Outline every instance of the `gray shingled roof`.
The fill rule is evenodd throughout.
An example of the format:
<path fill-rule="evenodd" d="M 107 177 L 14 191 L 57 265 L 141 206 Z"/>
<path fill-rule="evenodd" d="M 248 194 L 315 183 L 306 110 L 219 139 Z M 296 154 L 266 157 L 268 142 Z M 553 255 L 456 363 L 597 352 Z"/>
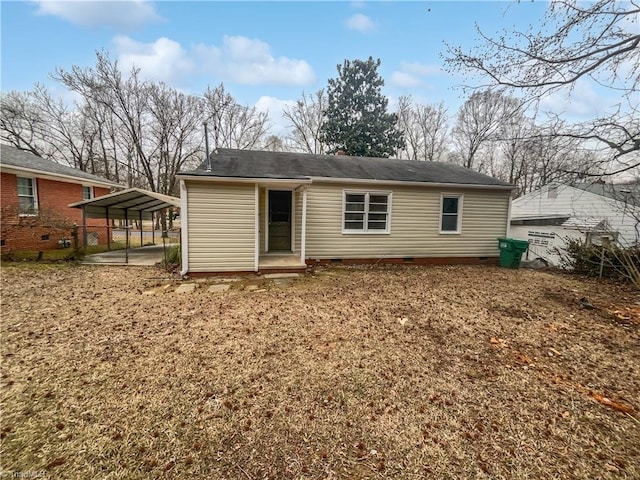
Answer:
<path fill-rule="evenodd" d="M 32 170 L 52 175 L 62 175 L 70 177 L 74 177 L 81 181 L 97 182 L 114 186 L 121 186 L 104 178 L 42 158 L 30 153 L 5 144 L 0 144 L 0 164 L 10 166 Z"/>
<path fill-rule="evenodd" d="M 503 187 L 509 187 L 507 183 L 451 163 L 429 162 L 336 155 L 319 155 L 295 153 L 224 149 L 219 148 L 211 154 L 211 171 L 207 171 L 207 161 L 203 162 L 196 170 L 180 173 L 186 175 L 246 178 L 286 179 L 299 179 L 314 177 L 387 181 L 464 184 Z"/>

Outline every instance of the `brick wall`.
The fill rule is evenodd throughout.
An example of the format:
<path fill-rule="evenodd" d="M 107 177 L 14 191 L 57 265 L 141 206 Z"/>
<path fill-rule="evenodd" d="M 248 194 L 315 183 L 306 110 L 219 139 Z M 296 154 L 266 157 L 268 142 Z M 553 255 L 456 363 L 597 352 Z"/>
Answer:
<path fill-rule="evenodd" d="M 0 197 L 2 209 L 2 228 L 1 237 L 5 244 L 0 247 L 3 252 L 13 250 L 35 250 L 39 251 L 60 248 L 58 241 L 64 238 L 71 238 L 71 225 L 75 224 L 82 225 L 82 214 L 81 209 L 70 208 L 67 204 L 83 200 L 83 189 L 81 184 L 40 178 L 36 178 L 36 186 L 38 201 L 38 209 L 41 214 L 37 217 L 20 217 L 16 214 L 18 205 L 17 182 L 17 175 L 8 173 L 2 171 L 0 179 Z M 87 219 L 88 233 L 94 232 L 98 239 L 98 244 L 105 244 L 107 239 L 107 223 L 105 219 Z M 94 187 L 94 197 L 102 196 L 110 192 L 109 188 Z M 80 232 L 79 239 L 81 245 L 83 236 Z"/>

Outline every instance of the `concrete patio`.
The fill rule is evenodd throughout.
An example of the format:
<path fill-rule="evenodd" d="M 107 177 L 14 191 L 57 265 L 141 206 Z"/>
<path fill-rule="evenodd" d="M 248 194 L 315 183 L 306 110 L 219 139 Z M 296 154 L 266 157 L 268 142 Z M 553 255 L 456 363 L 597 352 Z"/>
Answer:
<path fill-rule="evenodd" d="M 162 245 L 149 246 L 129 249 L 128 254 L 128 264 L 127 261 L 127 255 L 125 249 L 105 252 L 97 254 L 87 255 L 81 263 L 86 264 L 126 265 L 133 266 L 152 266 L 164 260 L 164 249 Z M 167 245 L 167 254 L 173 245 Z"/>

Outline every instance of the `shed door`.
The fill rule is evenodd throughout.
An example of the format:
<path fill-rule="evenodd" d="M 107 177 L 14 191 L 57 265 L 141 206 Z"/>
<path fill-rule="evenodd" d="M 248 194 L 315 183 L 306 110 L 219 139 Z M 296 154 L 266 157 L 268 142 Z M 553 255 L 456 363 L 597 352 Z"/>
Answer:
<path fill-rule="evenodd" d="M 268 239 L 269 251 L 291 251 L 291 228 L 292 206 L 292 191 L 269 190 L 268 195 Z"/>

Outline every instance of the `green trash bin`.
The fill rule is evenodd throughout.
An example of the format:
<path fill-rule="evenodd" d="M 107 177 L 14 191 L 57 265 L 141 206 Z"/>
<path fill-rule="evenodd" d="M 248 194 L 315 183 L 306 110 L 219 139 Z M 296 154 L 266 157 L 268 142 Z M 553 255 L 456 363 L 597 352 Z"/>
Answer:
<path fill-rule="evenodd" d="M 529 245 L 527 241 L 518 240 L 510 238 L 498 238 L 500 254 L 499 262 L 501 267 L 507 268 L 518 269 L 521 261 L 522 254 L 527 251 Z"/>

